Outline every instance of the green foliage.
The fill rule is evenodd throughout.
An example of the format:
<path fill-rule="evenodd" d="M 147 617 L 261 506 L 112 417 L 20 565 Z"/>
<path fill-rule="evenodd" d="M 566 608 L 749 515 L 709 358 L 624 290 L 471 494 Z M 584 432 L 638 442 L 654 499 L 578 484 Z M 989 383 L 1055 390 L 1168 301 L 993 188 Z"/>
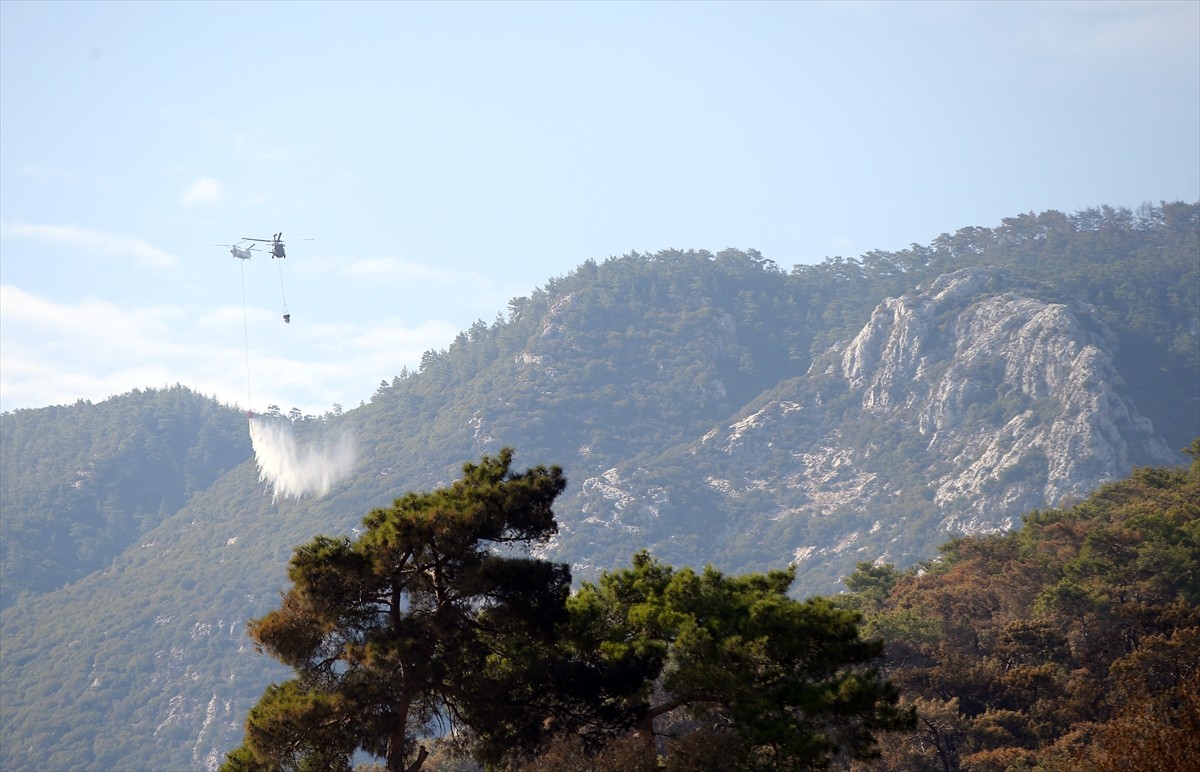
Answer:
<path fill-rule="evenodd" d="M 818 598 L 803 602 L 788 598 L 791 570 L 729 577 L 710 567 L 699 574 L 689 569 L 675 570 L 639 552 L 630 569 L 604 573 L 597 584 L 586 584 L 570 599 L 572 638 L 584 652 L 598 639 L 602 665 L 616 679 L 624 679 L 622 699 L 627 721 L 651 748 L 656 737 L 664 738 L 668 767 L 686 758 L 714 732 L 724 750 L 720 762 L 723 769 L 805 769 L 825 767 L 839 753 L 855 759 L 873 755 L 875 733 L 911 724 L 911 715 L 895 707 L 896 693 L 869 664 L 880 655 L 881 645 L 859 637 L 858 615 Z"/>
<path fill-rule="evenodd" d="M 137 391 L 93 405 L 82 401 L 73 405 L 18 411 L 0 416 L 0 498 L 4 502 L 0 523 L 5 537 L 0 542 L 0 607 L 10 606 L 22 593 L 41 594 L 77 580 L 101 568 L 223 474 L 250 456 L 244 413 L 178 386 L 165 389 Z"/>
<path fill-rule="evenodd" d="M 902 574 L 891 564 L 878 565 L 870 562 L 859 562 L 854 572 L 844 579 L 845 586 L 851 593 L 850 597 L 858 611 L 878 610 Z"/>
<path fill-rule="evenodd" d="M 444 489 L 404 495 L 389 508 L 374 510 L 363 519 L 365 530 L 357 540 L 319 536 L 296 549 L 287 573 L 292 583 L 280 608 L 250 623 L 250 635 L 264 650 L 297 672 L 295 678 L 269 688 L 247 718 L 245 744 L 227 759 L 227 768 L 235 769 L 253 759 L 254 768 L 346 769 L 358 749 L 386 760 L 388 770 L 418 769 L 428 751 L 418 743 L 448 721 L 479 734 L 481 746 L 503 740 L 511 751 L 536 738 L 539 715 L 495 698 L 526 664 L 528 647 L 548 642 L 560 618 L 569 583 L 567 567 L 503 553 L 511 546 L 543 543 L 557 530 L 551 506 L 566 484 L 559 468 L 536 467 L 520 474 L 509 471 L 513 452 L 504 448 L 498 456 L 463 466 L 463 477 Z M 507 711 L 502 727 L 496 711 Z"/>
<path fill-rule="evenodd" d="M 571 738 L 580 739 L 579 751 L 593 763 L 653 768 L 661 736 L 668 768 L 690 768 L 701 748 L 720 742 L 725 769 L 813 769 L 826 767 L 835 757 L 868 758 L 876 753 L 875 734 L 912 725 L 912 713 L 896 707 L 897 693 L 870 664 L 881 654 L 881 644 L 860 638 L 857 614 L 816 598 L 803 603 L 789 598 L 790 570 L 728 578 L 714 569 L 677 571 L 641 552 L 628 570 L 611 572 L 567 598 L 565 566 L 498 555 L 496 545 L 542 541 L 555 530 L 550 505 L 563 487 L 560 471 L 540 468 L 516 476 L 508 471 L 511 451 L 464 468 L 463 478 L 446 489 L 404 497 L 364 518 L 365 531 L 356 541 L 319 536 L 295 550 L 282 607 L 251 623 L 251 635 L 261 647 L 296 671 L 296 678 L 269 687 L 247 718 L 245 743 L 227 756 L 224 769 L 348 769 L 356 750 L 386 758 L 388 770 L 419 770 L 428 757 L 420 738 L 452 724 L 458 747 L 487 763 L 523 763 L 535 768 L 559 768 Z"/>
<path fill-rule="evenodd" d="M 585 265 L 510 303 L 508 316 L 488 326 L 479 321 L 443 352 L 428 352 L 419 371 L 383 384 L 368 406 L 367 435 L 389 427 L 377 440 L 390 458 L 418 457 L 444 466 L 463 456 L 507 444 L 535 457 L 574 458 L 583 447 L 596 467 L 683 442 L 783 378 L 802 374 L 808 363 L 804 301 L 783 273 L 755 252 L 663 251 L 652 255 L 631 254 Z M 480 445 L 480 436 L 491 437 L 491 443 Z"/>

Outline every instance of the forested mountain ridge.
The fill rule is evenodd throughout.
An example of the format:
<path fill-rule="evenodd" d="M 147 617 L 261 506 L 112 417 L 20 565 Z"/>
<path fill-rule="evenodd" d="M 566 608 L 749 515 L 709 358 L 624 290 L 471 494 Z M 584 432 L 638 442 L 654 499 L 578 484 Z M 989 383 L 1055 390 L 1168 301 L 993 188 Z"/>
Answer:
<path fill-rule="evenodd" d="M 215 479 L 252 455 L 243 413 L 177 385 L 172 388 L 139 390 L 94 405 L 81 401 L 72 406 L 19 411 L 5 415 L 0 440 L 0 465 L 3 469 L 3 539 L 0 543 L 0 605 L 7 606 L 23 592 L 45 593 L 106 566 L 140 536 L 183 507 L 191 497 L 209 487 Z"/>
<path fill-rule="evenodd" d="M 646 464 L 622 466 L 585 481 L 578 508 L 587 518 L 566 525 L 559 555 L 576 556 L 593 549 L 608 557 L 642 543 L 670 560 L 689 561 L 698 551 L 719 565 L 746 571 L 776 564 L 783 550 L 798 564 L 798 582 L 812 591 L 833 592 L 858 555 L 908 564 L 924 556 L 931 532 L 962 533 L 1008 529 L 1030 508 L 1084 496 L 1103 480 L 1114 479 L 1139 461 L 1168 465 L 1178 459 L 1123 393 L 1113 363 L 1114 335 L 1089 308 L 1042 301 L 998 270 L 975 268 L 939 277 L 928 289 L 882 303 L 855 339 L 835 346 L 815 361 L 807 377 L 786 381 L 702 437 Z"/>
<path fill-rule="evenodd" d="M 292 421 L 299 438 L 331 428 L 353 430 L 359 453 L 354 473 L 325 498 L 271 501 L 243 445 L 232 446 L 216 466 L 230 470 L 168 512 L 95 572 L 41 596 L 27 595 L 3 611 L 2 768 L 206 768 L 239 742 L 245 711 L 277 670 L 250 652 L 244 621 L 267 611 L 283 582 L 290 549 L 317 533 L 349 533 L 367 511 L 411 490 L 426 490 L 451 480 L 464 461 L 511 445 L 520 464 L 560 463 L 569 486 L 556 508 L 561 534 L 548 553 L 575 566 L 577 577 L 624 563 L 642 546 L 676 566 L 714 564 L 728 571 L 777 567 L 799 558 L 799 592 L 827 592 L 861 560 L 885 559 L 902 565 L 932 556 L 938 542 L 969 527 L 1000 528 L 1023 513 L 1127 474 L 1131 465 L 1174 463 L 1200 427 L 1200 203 L 1154 207 L 1021 215 L 995 228 L 968 228 L 898 253 L 875 252 L 785 272 L 753 251 L 669 251 L 592 261 L 509 304 L 508 315 L 466 329 L 446 350 L 426 352 L 418 372 L 400 372 L 357 409 Z M 18 420 L 72 423 L 86 405 L 0 416 L 0 433 L 7 443 Z M 61 478 L 88 455 L 74 445 L 37 451 Z M 27 478 L 11 475 L 6 449 L 2 487 L 7 542 L 11 496 Z M 245 444 L 245 418 L 231 410 L 231 435 Z M 59 523 L 71 510 L 50 507 L 42 514 Z"/>

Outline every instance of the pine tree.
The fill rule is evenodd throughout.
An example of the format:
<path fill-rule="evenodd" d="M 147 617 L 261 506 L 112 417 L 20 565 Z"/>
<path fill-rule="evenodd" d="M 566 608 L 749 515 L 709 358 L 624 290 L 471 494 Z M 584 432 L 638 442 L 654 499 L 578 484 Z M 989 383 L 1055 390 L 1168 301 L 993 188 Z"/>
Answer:
<path fill-rule="evenodd" d="M 550 506 L 566 485 L 560 468 L 535 467 L 519 474 L 510 471 L 512 451 L 504 448 L 499 455 L 463 467 L 462 479 L 430 493 L 408 493 L 389 508 L 373 510 L 364 520 L 365 530 L 356 540 L 318 536 L 296 549 L 289 568 L 290 585 L 279 608 L 250 623 L 250 634 L 259 647 L 297 671 L 293 679 L 269 687 L 247 718 L 245 743 L 226 758 L 225 769 L 347 769 L 357 749 L 385 759 L 388 772 L 420 769 L 428 753 L 419 740 L 453 725 L 471 731 L 473 723 L 495 720 L 496 678 L 509 679 L 531 660 L 522 654 L 540 642 L 548 642 L 564 614 L 570 579 L 568 567 L 518 555 L 518 547 L 546 542 L 558 529 Z M 537 711 L 513 707 L 506 716 L 511 741 L 538 735 L 524 728 L 537 721 Z"/>

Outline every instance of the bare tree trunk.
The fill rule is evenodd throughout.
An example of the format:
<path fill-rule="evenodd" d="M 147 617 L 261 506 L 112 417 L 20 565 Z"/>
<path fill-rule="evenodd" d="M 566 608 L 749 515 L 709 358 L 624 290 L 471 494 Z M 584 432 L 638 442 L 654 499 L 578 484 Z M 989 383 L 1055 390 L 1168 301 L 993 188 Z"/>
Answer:
<path fill-rule="evenodd" d="M 405 763 L 405 758 L 407 754 L 406 734 L 404 730 L 404 724 L 401 724 L 399 729 L 392 731 L 388 738 L 386 756 L 386 767 L 389 772 L 408 772 Z"/>
<path fill-rule="evenodd" d="M 415 772 L 421 768 L 427 755 L 426 749 L 421 745 L 416 760 L 410 765 L 406 765 L 406 760 L 408 753 L 407 720 L 410 705 L 406 703 L 396 709 L 395 716 L 395 723 L 388 735 L 386 755 L 386 765 L 388 772 Z"/>

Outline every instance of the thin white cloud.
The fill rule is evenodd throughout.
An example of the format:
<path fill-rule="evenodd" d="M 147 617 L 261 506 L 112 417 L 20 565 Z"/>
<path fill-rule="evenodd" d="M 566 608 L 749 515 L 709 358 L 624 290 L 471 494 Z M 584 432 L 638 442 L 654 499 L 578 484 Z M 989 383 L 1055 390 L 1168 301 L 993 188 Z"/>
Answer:
<path fill-rule="evenodd" d="M 185 205 L 190 206 L 197 204 L 217 204 L 222 201 L 224 193 L 222 183 L 210 176 L 202 176 L 194 181 L 182 194 L 181 199 Z"/>
<path fill-rule="evenodd" d="M 442 282 L 457 284 L 469 283 L 482 287 L 488 287 L 492 284 L 487 278 L 475 272 L 455 270 L 435 267 L 391 257 L 367 258 L 354 261 L 344 266 L 343 271 L 347 276 L 375 279 L 389 279 L 413 281 Z"/>
<path fill-rule="evenodd" d="M 59 169 L 47 167 L 34 163 L 23 163 L 14 171 L 17 175 L 28 177 L 40 180 L 53 180 L 68 179 L 71 175 L 67 172 Z"/>
<path fill-rule="evenodd" d="M 391 257 L 361 259 L 339 264 L 328 260 L 314 261 L 311 270 L 324 273 L 337 272 L 352 284 L 351 291 L 358 287 L 368 287 L 379 292 L 421 293 L 426 297 L 439 297 L 433 314 L 454 316 L 461 319 L 464 313 L 476 317 L 491 318 L 506 307 L 511 298 L 529 293 L 528 285 L 514 283 L 506 285 L 478 272 L 425 264 Z"/>
<path fill-rule="evenodd" d="M 124 310 L 106 300 L 88 299 L 72 304 L 57 303 L 8 285 L 0 285 L 0 396 L 5 408 L 70 403 L 80 398 L 97 400 L 138 387 L 161 386 L 184 381 L 172 374 L 172 362 L 182 359 L 187 352 L 171 343 L 171 327 L 182 317 L 178 308 L 152 307 Z"/>
<path fill-rule="evenodd" d="M 854 245 L 854 241 L 850 237 L 842 235 L 827 237 L 826 241 L 827 247 L 834 250 L 834 254 L 847 255 Z"/>
<path fill-rule="evenodd" d="M 248 308 L 248 336 L 244 327 L 242 306 L 226 306 L 199 315 L 177 307 L 158 306 L 126 307 L 94 298 L 67 303 L 50 300 L 9 284 L 0 284 L 0 409 L 9 410 L 73 403 L 79 399 L 97 401 L 138 388 L 160 388 L 178 383 L 228 403 L 261 410 L 274 403 L 285 410 L 298 406 L 305 414 L 321 414 L 337 403 L 349 408 L 370 399 L 381 379 L 389 381 L 406 366 L 415 369 L 424 350 L 446 348 L 456 332 L 449 322 L 428 321 L 412 326 L 394 318 L 351 324 L 281 324 L 273 310 Z"/>
<path fill-rule="evenodd" d="M 200 328 L 210 328 L 214 330 L 236 327 L 240 329 L 243 325 L 249 323 L 248 312 L 240 305 L 225 305 L 203 312 L 196 317 L 196 326 Z M 257 316 L 253 319 L 256 324 L 265 321 Z M 273 313 L 270 318 L 274 321 Z"/>
<path fill-rule="evenodd" d="M 1089 2 L 1038 5 L 1024 8 L 1020 17 L 1026 22 L 1024 38 L 1039 49 L 1060 57 L 1084 58 L 1083 64 L 1095 64 L 1103 62 L 1121 62 L 1153 69 L 1172 61 L 1179 66 L 1194 64 L 1198 14 L 1197 4 L 1171 1 Z"/>
<path fill-rule="evenodd" d="M 237 149 L 242 156 L 255 161 L 273 163 L 289 160 L 298 154 L 298 146 L 290 144 L 274 144 L 257 134 L 252 134 L 242 131 L 234 131 L 232 135 L 232 139 Z"/>
<path fill-rule="evenodd" d="M 142 267 L 159 268 L 172 268 L 180 262 L 178 257 L 154 246 L 141 239 L 117 236 L 99 231 L 81 228 L 74 225 L 51 225 L 16 222 L 0 222 L 0 235 L 61 244 L 103 254 L 133 257 Z"/>

